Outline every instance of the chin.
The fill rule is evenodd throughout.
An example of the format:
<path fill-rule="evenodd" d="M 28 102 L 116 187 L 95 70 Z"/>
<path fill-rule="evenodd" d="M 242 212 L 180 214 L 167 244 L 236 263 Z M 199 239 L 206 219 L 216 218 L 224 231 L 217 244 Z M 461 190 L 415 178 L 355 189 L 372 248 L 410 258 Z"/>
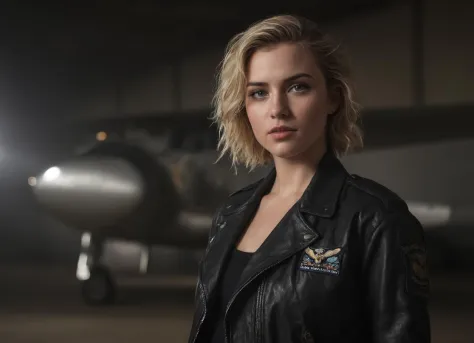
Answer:
<path fill-rule="evenodd" d="M 320 150 L 317 146 L 319 146 L 318 142 L 312 142 L 312 144 L 301 144 L 304 142 L 299 142 L 300 144 L 294 144 L 297 142 L 281 142 L 283 143 L 276 144 L 266 149 L 274 158 L 287 159 L 289 160 L 297 158 L 300 156 L 303 156 L 313 155 L 313 151 L 315 153 Z M 309 143 L 308 141 L 304 143 Z"/>
<path fill-rule="evenodd" d="M 281 147 L 270 149 L 268 149 L 268 150 L 274 158 L 289 159 L 291 159 L 301 154 L 305 150 L 303 149 L 297 149 L 297 147 L 291 146 L 284 146 L 286 147 Z"/>

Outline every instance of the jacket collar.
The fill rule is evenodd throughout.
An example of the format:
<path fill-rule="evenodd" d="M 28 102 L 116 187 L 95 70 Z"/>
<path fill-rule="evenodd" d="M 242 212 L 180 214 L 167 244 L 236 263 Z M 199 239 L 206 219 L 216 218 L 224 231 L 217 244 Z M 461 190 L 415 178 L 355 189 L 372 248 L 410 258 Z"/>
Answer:
<path fill-rule="evenodd" d="M 348 174 L 345 168 L 336 156 L 331 152 L 326 152 L 319 163 L 317 172 L 313 177 L 303 194 L 299 202 L 299 208 L 301 212 L 328 218 L 333 216 L 336 210 L 342 188 Z M 246 206 L 255 202 L 260 202 L 261 198 L 270 191 L 274 183 L 276 176 L 276 170 L 273 166 L 267 176 L 255 183 L 233 194 L 235 198 L 230 200 L 228 205 L 222 211 L 222 215 L 228 215 L 239 211 Z M 248 191 L 253 188 L 253 192 L 250 194 L 241 191 Z M 239 193 L 244 193 L 241 197 Z"/>
<path fill-rule="evenodd" d="M 343 186 L 348 175 L 347 171 L 337 157 L 331 152 L 327 152 L 320 161 L 317 172 L 313 177 L 310 183 L 300 199 L 300 211 L 321 217 L 329 218 L 335 214 Z"/>
<path fill-rule="evenodd" d="M 223 216 L 229 215 L 235 212 L 240 212 L 244 208 L 256 202 L 259 203 L 263 196 L 265 196 L 271 189 L 275 180 L 276 176 L 276 171 L 273 167 L 268 174 L 263 178 L 253 184 L 250 185 L 231 194 L 227 204 L 222 210 L 221 213 Z"/>

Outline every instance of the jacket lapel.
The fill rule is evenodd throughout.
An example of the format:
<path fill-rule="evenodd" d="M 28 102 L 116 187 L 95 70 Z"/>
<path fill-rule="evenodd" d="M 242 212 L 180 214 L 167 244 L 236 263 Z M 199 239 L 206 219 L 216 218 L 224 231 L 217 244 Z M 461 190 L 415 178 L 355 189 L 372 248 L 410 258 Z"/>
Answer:
<path fill-rule="evenodd" d="M 226 227 L 220 230 L 210 244 L 208 252 L 201 266 L 201 279 L 208 295 L 212 295 L 219 280 L 222 274 L 225 263 L 230 253 L 235 246 L 240 236 L 242 229 L 251 218 L 256 209 L 255 203 L 251 205 L 247 206 L 239 213 L 226 218 Z"/>
<path fill-rule="evenodd" d="M 211 298 L 224 269 L 225 263 L 231 252 L 235 247 L 241 235 L 252 219 L 258 208 L 261 199 L 270 189 L 274 181 L 276 171 L 272 170 L 260 183 L 250 196 L 242 203 L 238 201 L 232 201 L 232 196 L 228 205 L 223 208 L 221 215 L 221 222 L 217 225 L 224 226 L 216 234 L 209 246 L 205 258 L 201 264 L 200 277 L 205 288 L 207 295 Z"/>
<path fill-rule="evenodd" d="M 298 211 L 298 204 L 295 204 L 282 219 L 278 225 L 274 229 L 260 247 L 253 255 L 249 263 L 244 270 L 235 291 L 237 293 L 257 277 L 268 269 L 282 262 L 288 258 L 303 250 L 315 241 L 320 238 L 319 234 L 309 226 Z"/>

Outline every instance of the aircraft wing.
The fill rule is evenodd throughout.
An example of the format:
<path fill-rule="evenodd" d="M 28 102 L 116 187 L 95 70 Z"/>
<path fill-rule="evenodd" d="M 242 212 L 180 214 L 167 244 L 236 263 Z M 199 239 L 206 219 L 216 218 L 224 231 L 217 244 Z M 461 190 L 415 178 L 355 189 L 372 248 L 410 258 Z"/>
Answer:
<path fill-rule="evenodd" d="M 431 204 L 420 202 L 407 202 L 410 211 L 420 222 L 426 230 L 439 228 L 442 227 L 474 227 L 474 206 L 454 206 L 443 204 Z"/>
<path fill-rule="evenodd" d="M 429 204 L 418 202 L 409 202 L 408 205 L 410 211 L 420 222 L 424 229 L 428 230 L 432 228 L 435 228 L 447 225 L 449 223 L 452 213 L 451 207 L 446 205 L 433 204 Z"/>
<path fill-rule="evenodd" d="M 474 138 L 474 131 L 471 127 L 471 118 L 474 113 L 474 103 L 468 103 L 463 105 L 445 105 L 389 108 L 363 109 L 360 122 L 364 132 L 364 149 L 374 149 L 447 140 Z M 189 145 L 198 150 L 214 150 L 217 143 L 217 132 L 216 127 L 209 119 L 213 109 L 208 108 L 194 111 L 181 111 L 134 113 L 124 114 L 119 117 L 111 115 L 103 118 L 81 118 L 62 122 L 60 132 L 68 134 L 72 132 L 78 132 L 78 128 L 82 129 L 82 136 L 89 135 L 95 139 L 96 132 L 103 131 L 123 137 L 132 132 L 139 132 L 150 137 L 171 134 L 171 147 L 188 149 Z M 198 137 L 197 141 L 207 141 L 203 144 L 195 141 L 194 136 Z M 74 130 L 65 129 L 73 126 Z"/>
<path fill-rule="evenodd" d="M 382 109 L 372 109 L 363 111 L 360 122 L 364 132 L 365 149 L 387 148 L 394 146 L 433 142 L 438 141 L 460 139 L 474 138 L 474 131 L 470 123 L 471 119 L 474 114 L 474 104 L 467 104 L 465 105 L 439 106 L 429 106 L 402 108 Z"/>

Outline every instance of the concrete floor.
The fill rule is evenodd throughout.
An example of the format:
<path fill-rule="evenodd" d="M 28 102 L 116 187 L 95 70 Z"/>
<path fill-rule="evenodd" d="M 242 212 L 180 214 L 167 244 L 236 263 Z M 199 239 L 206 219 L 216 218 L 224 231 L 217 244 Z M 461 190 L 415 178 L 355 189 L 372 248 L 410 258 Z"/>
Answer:
<path fill-rule="evenodd" d="M 72 272 L 48 269 L 22 270 L 7 269 L 3 268 L 0 272 L 0 342 L 5 343 L 44 342 L 51 343 L 68 341 L 75 343 L 138 342 L 142 343 L 151 342 L 182 343 L 187 341 L 192 314 L 193 278 L 173 277 L 150 277 L 138 288 L 122 288 L 118 305 L 105 308 L 91 308 L 82 304 Z M 433 277 L 433 298 L 431 307 L 433 343 L 472 343 L 474 339 L 474 277 L 463 275 Z M 40 281 L 42 286 L 36 286 Z"/>

